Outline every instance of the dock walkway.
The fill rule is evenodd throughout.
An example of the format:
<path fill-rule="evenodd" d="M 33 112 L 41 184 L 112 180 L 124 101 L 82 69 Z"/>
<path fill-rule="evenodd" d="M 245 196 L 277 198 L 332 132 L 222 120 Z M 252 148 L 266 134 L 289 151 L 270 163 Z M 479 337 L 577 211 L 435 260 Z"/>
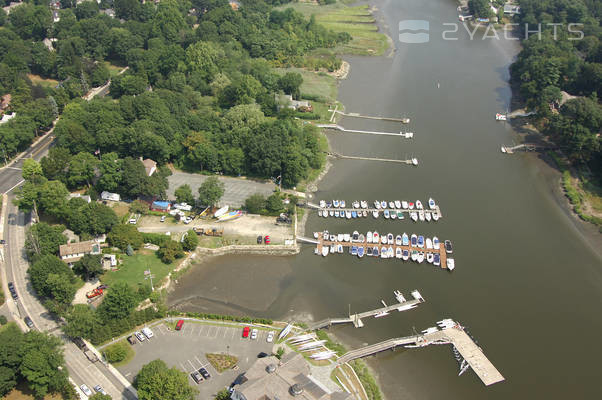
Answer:
<path fill-rule="evenodd" d="M 370 116 L 362 115 L 358 113 L 346 113 L 335 108 L 334 110 L 328 110 L 333 112 L 333 116 L 335 112 L 336 113 L 337 113 L 344 116 L 351 117 L 367 119 L 380 120 L 398 122 L 405 123 L 409 123 L 411 119 L 407 118 L 384 117 L 376 116 Z"/>
<path fill-rule="evenodd" d="M 413 132 L 405 132 L 407 133 L 402 132 L 396 133 L 392 132 L 370 131 L 361 130 L 347 129 L 337 124 L 317 124 L 316 126 L 320 128 L 331 129 L 338 130 L 344 132 L 366 134 L 378 135 L 393 136 L 398 136 L 402 138 L 413 138 Z"/>
<path fill-rule="evenodd" d="M 368 161 L 376 161 L 387 162 L 400 163 L 410 165 L 414 164 L 413 163 L 412 159 L 406 160 L 388 159 L 380 158 L 376 158 L 356 156 L 350 156 L 342 155 L 338 153 L 334 152 L 328 152 L 327 155 L 332 156 L 336 158 L 343 159 L 361 160 Z"/>

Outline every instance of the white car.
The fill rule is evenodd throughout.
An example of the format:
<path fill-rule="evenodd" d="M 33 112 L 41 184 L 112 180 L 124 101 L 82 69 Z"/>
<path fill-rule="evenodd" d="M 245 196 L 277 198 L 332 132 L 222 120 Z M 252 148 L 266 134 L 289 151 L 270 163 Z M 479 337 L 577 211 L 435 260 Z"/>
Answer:
<path fill-rule="evenodd" d="M 135 335 L 140 342 L 143 342 L 145 340 L 145 336 L 140 332 L 135 332 Z"/>
<path fill-rule="evenodd" d="M 149 339 L 151 339 L 154 335 L 152 331 L 147 327 L 146 327 L 142 329 L 142 333 Z"/>
<path fill-rule="evenodd" d="M 87 385 L 83 384 L 80 387 L 80 388 L 85 395 L 88 396 L 92 396 L 93 394 L 89 387 Z"/>
<path fill-rule="evenodd" d="M 274 336 L 274 331 L 270 331 L 267 336 L 266 341 L 269 343 L 273 342 Z"/>
<path fill-rule="evenodd" d="M 254 329 L 252 329 L 250 337 L 251 339 L 256 340 L 257 338 L 258 331 L 255 327 Z"/>
<path fill-rule="evenodd" d="M 166 217 L 164 214 L 162 217 L 161 215 L 160 222 L 164 223 L 162 222 L 165 222 L 166 218 Z"/>

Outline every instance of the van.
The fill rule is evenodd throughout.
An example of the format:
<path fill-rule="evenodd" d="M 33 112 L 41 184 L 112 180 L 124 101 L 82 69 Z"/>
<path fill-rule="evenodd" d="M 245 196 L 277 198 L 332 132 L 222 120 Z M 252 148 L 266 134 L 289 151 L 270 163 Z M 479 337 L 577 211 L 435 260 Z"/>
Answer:
<path fill-rule="evenodd" d="M 152 331 L 147 327 L 146 327 L 141 330 L 141 332 L 149 339 L 151 339 L 154 335 Z"/>
<path fill-rule="evenodd" d="M 180 331 L 182 328 L 184 321 L 185 320 L 179 320 L 176 325 L 175 328 L 175 330 Z"/>

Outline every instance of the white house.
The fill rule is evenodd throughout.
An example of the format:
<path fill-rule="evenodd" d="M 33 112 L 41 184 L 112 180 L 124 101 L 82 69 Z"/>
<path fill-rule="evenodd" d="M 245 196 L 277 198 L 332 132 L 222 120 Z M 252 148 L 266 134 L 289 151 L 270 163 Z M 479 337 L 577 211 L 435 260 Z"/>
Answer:
<path fill-rule="evenodd" d="M 59 254 L 61 259 L 65 262 L 70 264 L 75 262 L 81 259 L 84 255 L 89 254 L 101 254 L 101 248 L 100 244 L 95 241 L 87 241 L 67 244 L 59 246 Z"/>
<path fill-rule="evenodd" d="M 103 191 L 101 194 L 101 199 L 103 200 L 116 201 L 120 201 L 120 195 L 116 193 L 112 193 L 107 191 Z"/>

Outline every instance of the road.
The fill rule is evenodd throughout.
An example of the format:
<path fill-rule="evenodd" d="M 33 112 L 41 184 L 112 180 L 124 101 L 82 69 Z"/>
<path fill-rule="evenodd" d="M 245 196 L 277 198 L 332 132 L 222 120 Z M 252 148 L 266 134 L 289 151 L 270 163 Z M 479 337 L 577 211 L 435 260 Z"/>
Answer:
<path fill-rule="evenodd" d="M 36 296 L 27 276 L 28 263 L 23 249 L 24 247 L 26 229 L 30 223 L 30 217 L 19 210 L 12 202 L 12 196 L 9 196 L 6 205 L 7 209 L 4 220 L 4 239 L 6 243 L 3 254 L 6 271 L 6 280 L 14 282 L 19 298 L 16 303 L 8 298 L 9 310 L 15 319 L 24 329 L 23 319 L 27 314 L 32 320 L 36 329 L 49 332 L 61 338 L 64 343 L 64 354 L 69 374 L 78 386 L 84 383 L 91 388 L 99 383 L 114 399 L 136 399 L 119 380 L 115 378 L 101 362 L 93 363 L 88 360 L 82 351 L 77 348 L 70 340 L 63 335 L 57 322 L 51 316 Z"/>

